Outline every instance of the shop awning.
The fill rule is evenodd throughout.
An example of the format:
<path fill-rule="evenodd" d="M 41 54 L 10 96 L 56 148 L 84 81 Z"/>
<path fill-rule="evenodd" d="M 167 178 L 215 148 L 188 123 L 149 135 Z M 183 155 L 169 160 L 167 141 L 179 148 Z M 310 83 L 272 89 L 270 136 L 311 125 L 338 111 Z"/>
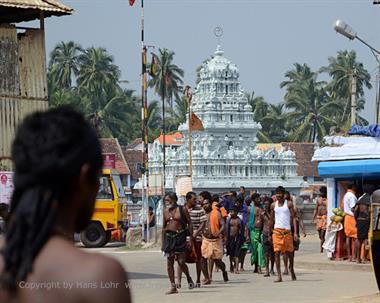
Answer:
<path fill-rule="evenodd" d="M 68 15 L 72 14 L 74 10 L 68 6 L 64 5 L 58 0 L 0 0 L 0 23 L 15 23 L 19 22 L 35 20 L 40 18 L 42 12 L 44 17 L 57 16 Z"/>
<path fill-rule="evenodd" d="M 320 176 L 324 178 L 341 178 L 364 177 L 371 177 L 380 176 L 380 159 L 370 159 L 366 160 L 354 160 L 336 161 L 332 161 L 320 162 L 318 166 L 318 171 Z"/>

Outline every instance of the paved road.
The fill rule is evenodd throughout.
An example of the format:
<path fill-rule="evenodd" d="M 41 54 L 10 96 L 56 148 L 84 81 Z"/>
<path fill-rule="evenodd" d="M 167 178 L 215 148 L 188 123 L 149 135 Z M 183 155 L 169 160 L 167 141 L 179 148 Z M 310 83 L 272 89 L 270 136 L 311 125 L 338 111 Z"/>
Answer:
<path fill-rule="evenodd" d="M 164 295 L 169 285 L 166 273 L 166 260 L 158 250 L 145 251 L 125 251 L 117 247 L 109 247 L 90 251 L 98 253 L 104 253 L 119 260 L 123 265 L 128 273 L 132 289 L 133 301 L 141 303 L 150 302 L 174 302 L 170 298 L 182 303 L 191 302 L 203 303 L 220 302 L 244 302 L 248 301 L 257 303 L 266 302 L 316 302 L 320 303 L 353 302 L 380 302 L 380 297 L 371 297 L 367 300 L 354 301 L 354 298 L 376 294 L 376 286 L 371 272 L 344 271 L 325 271 L 298 269 L 297 274 L 298 280 L 294 282 L 287 276 L 282 284 L 273 283 L 274 277 L 265 278 L 261 275 L 253 274 L 251 270 L 237 275 L 230 275 L 230 282 L 226 283 L 222 282 L 221 273 L 214 273 L 214 284 L 200 289 L 188 290 L 185 281 L 183 281 L 183 288 L 178 295 L 168 296 Z M 309 240 L 304 242 L 304 251 L 299 254 L 305 254 L 312 250 L 316 244 Z M 194 276 L 194 266 L 190 265 L 193 278 Z M 247 257 L 246 268 L 250 268 Z"/>

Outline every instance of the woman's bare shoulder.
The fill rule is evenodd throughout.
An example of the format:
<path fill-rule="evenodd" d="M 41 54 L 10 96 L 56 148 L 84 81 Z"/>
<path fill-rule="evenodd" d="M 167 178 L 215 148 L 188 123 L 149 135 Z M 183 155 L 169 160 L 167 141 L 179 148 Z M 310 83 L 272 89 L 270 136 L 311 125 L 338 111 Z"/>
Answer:
<path fill-rule="evenodd" d="M 46 244 L 46 249 L 43 253 L 49 255 L 45 258 L 49 258 L 53 257 L 54 259 L 64 261 L 60 263 L 64 266 L 70 266 L 83 269 L 83 272 L 88 273 L 88 275 L 92 277 L 97 272 L 101 271 L 105 268 L 113 269 L 117 268 L 122 269 L 121 265 L 115 260 L 111 258 L 100 253 L 92 252 L 90 250 L 80 247 L 76 246 L 72 243 L 64 239 L 57 237 L 59 238 L 53 238 Z"/>

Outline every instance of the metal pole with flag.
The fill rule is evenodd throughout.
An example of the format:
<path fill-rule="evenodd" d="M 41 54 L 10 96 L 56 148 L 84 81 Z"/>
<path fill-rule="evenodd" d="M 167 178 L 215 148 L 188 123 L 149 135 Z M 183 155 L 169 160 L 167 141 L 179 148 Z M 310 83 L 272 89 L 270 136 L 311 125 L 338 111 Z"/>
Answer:
<path fill-rule="evenodd" d="M 144 1 L 145 0 L 141 0 L 141 35 L 143 54 L 142 79 L 143 83 L 142 88 L 143 88 L 142 95 L 142 121 L 143 161 L 144 165 L 143 166 L 143 190 L 144 194 L 142 197 L 143 202 L 145 206 L 146 214 L 146 241 L 148 244 L 150 240 L 149 225 L 150 225 L 149 218 L 150 220 L 149 211 L 149 194 L 148 187 L 149 189 L 148 178 L 148 137 L 147 118 L 148 114 L 147 112 L 148 108 L 147 95 L 148 82 L 147 65 L 147 48 L 145 45 L 144 33 L 145 26 Z"/>
<path fill-rule="evenodd" d="M 141 0 L 141 58 L 142 62 L 141 81 L 141 124 L 142 146 L 141 172 L 142 176 L 142 187 L 141 191 L 142 197 L 142 201 L 145 208 L 146 215 L 147 237 L 146 241 L 149 242 L 149 214 L 148 191 L 148 143 L 147 120 L 147 85 L 148 87 L 147 78 L 147 49 L 145 45 L 144 36 L 144 0 Z M 129 4 L 133 6 L 136 0 L 129 0 Z"/>

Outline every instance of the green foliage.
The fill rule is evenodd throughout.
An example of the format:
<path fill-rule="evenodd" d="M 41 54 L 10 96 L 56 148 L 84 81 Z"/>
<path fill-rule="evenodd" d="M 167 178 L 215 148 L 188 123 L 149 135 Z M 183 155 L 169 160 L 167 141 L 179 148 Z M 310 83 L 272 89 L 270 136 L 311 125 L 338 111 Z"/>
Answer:
<path fill-rule="evenodd" d="M 78 74 L 79 70 L 78 62 L 79 56 L 83 50 L 81 46 L 77 44 L 72 41 L 66 43 L 62 41 L 58 44 L 50 54 L 49 69 L 49 76 L 50 84 L 58 87 L 62 89 L 70 89 L 72 85 L 72 78 Z"/>
<path fill-rule="evenodd" d="M 94 126 L 101 137 L 117 137 L 121 144 L 127 144 L 137 138 L 141 137 L 141 97 L 135 96 L 134 91 L 122 89 L 119 85 L 120 71 L 113 58 L 106 49 L 93 47 L 85 49 L 71 41 L 66 43 L 61 41 L 50 54 L 48 77 L 49 100 L 50 106 L 56 106 L 69 105 L 84 113 L 87 118 Z M 166 108 L 166 131 L 172 131 L 177 129 L 180 123 L 186 122 L 187 104 L 185 99 L 181 97 L 183 70 L 173 64 L 174 52 L 164 49 L 159 49 L 159 55 L 155 58 L 157 66 L 157 77 L 153 78 L 149 83 L 164 102 L 168 102 L 170 106 Z M 162 127 L 162 104 L 157 101 L 153 101 L 148 104 L 148 115 L 147 124 L 150 143 L 160 135 Z"/>
<path fill-rule="evenodd" d="M 154 89 L 155 93 L 160 97 L 165 109 L 165 133 L 175 131 L 178 129 L 179 124 L 185 122 L 187 110 L 187 101 L 181 96 L 183 88 L 182 89 L 183 81 L 184 71 L 175 64 L 173 62 L 175 53 L 166 49 L 161 49 L 160 47 L 158 55 L 154 55 L 157 68 L 156 77 L 152 78 L 148 85 Z M 156 135 L 160 133 L 157 128 L 152 133 Z M 161 126 L 160 131 L 164 128 L 162 124 Z M 161 109 L 161 114 L 163 113 L 163 109 Z M 169 106 L 165 106 L 167 102 Z M 160 121 L 162 123 L 162 115 Z"/>
<path fill-rule="evenodd" d="M 160 135 L 162 123 L 161 111 L 160 104 L 158 101 L 152 101 L 148 106 L 148 117 L 147 121 L 148 131 L 149 141 L 151 142 Z"/>
<path fill-rule="evenodd" d="M 51 106 L 56 106 L 69 105 L 84 113 L 84 114 L 95 127 L 101 137 L 114 137 L 118 138 L 121 144 L 126 144 L 137 137 L 141 137 L 140 128 L 139 101 L 132 91 L 122 89 L 119 85 L 120 70 L 114 63 L 113 57 L 109 55 L 104 48 L 92 48 L 84 49 L 73 42 L 66 43 L 62 42 L 55 47 L 50 56 L 48 77 L 49 95 L 49 102 Z"/>
<path fill-rule="evenodd" d="M 357 77 L 357 123 L 363 125 L 369 124 L 360 114 L 365 105 L 364 88 L 371 88 L 370 75 L 362 63 L 358 62 L 354 51 L 339 51 L 335 57 L 328 58 L 328 65 L 314 72 L 307 64 L 295 63 L 292 69 L 285 73 L 286 80 L 279 85 L 286 90 L 283 102 L 278 104 L 267 103 L 263 96 L 258 96 L 253 93 L 245 95 L 252 108 L 255 121 L 260 123 L 262 128 L 257 135 L 259 141 L 264 143 L 290 141 L 321 142 L 324 136 L 332 132 L 338 132 L 350 129 L 351 82 L 352 74 Z M 119 85 L 121 73 L 113 58 L 106 49 L 93 47 L 85 49 L 71 41 L 66 43 L 61 41 L 51 53 L 48 68 L 49 102 L 51 106 L 69 105 L 84 113 L 102 137 L 117 137 L 122 144 L 127 144 L 136 138 L 141 137 L 141 98 L 135 95 L 135 91 L 122 89 Z M 173 63 L 175 53 L 166 49 L 160 49 L 155 58 L 157 69 L 157 76 L 151 79 L 149 84 L 162 101 L 151 101 L 148 106 L 148 128 L 149 140 L 153 141 L 162 132 L 162 105 L 165 104 L 165 132 L 177 131 L 179 125 L 185 122 L 188 112 L 187 100 L 182 96 L 182 90 L 184 71 Z M 329 77 L 327 82 L 318 80 L 321 72 Z M 197 83 L 199 80 L 201 65 L 197 70 Z"/>
<path fill-rule="evenodd" d="M 254 92 L 250 93 L 252 94 L 247 93 L 246 95 L 248 102 L 252 107 L 253 115 L 255 121 L 260 123 L 262 127 L 261 131 L 258 131 L 257 135 L 259 142 L 264 143 L 276 143 L 286 141 L 286 130 L 285 128 L 286 116 L 284 112 L 284 105 L 281 103 L 276 105 L 267 103 L 262 96 L 255 96 Z"/>
<path fill-rule="evenodd" d="M 157 73 L 155 77 L 150 81 L 150 86 L 154 87 L 155 93 L 161 97 L 162 102 L 168 102 L 171 107 L 173 107 L 173 100 L 180 99 L 180 94 L 182 90 L 181 86 L 183 82 L 184 71 L 173 63 L 175 53 L 166 49 L 161 49 L 160 47 L 158 56 L 154 54 L 157 68 Z"/>
<path fill-rule="evenodd" d="M 286 127 L 287 119 L 287 115 L 285 111 L 285 107 L 283 103 L 278 104 L 269 104 L 267 115 L 263 117 L 260 121 L 262 125 L 264 131 L 271 140 L 272 142 L 277 143 L 283 142 L 287 140 L 287 131 Z"/>
<path fill-rule="evenodd" d="M 372 87 L 370 80 L 370 75 L 362 63 L 356 61 L 356 55 L 355 51 L 339 51 L 336 57 L 329 57 L 328 59 L 329 65 L 320 69 L 320 73 L 326 73 L 331 77 L 331 81 L 326 85 L 326 90 L 330 92 L 331 98 L 340 104 L 340 108 L 336 112 L 335 118 L 338 122 L 340 128 L 347 130 L 345 126 L 347 121 L 350 121 L 351 117 L 351 78 L 354 74 L 357 80 L 357 111 L 359 112 L 364 109 L 365 100 L 364 99 L 364 87 L 371 89 Z M 359 115 L 358 114 L 357 119 L 358 124 L 365 125 L 369 122 Z"/>
<path fill-rule="evenodd" d="M 293 69 L 285 73 L 286 80 L 280 84 L 280 88 L 286 88 L 286 93 L 284 98 L 284 102 L 287 110 L 286 117 L 287 117 L 286 128 L 289 132 L 289 141 L 322 142 L 323 137 L 333 131 L 347 131 L 351 126 L 351 77 L 354 73 L 357 79 L 357 113 L 364 109 L 365 102 L 364 95 L 364 87 L 371 88 L 370 75 L 364 67 L 362 63 L 356 61 L 356 53 L 353 51 L 339 51 L 336 57 L 331 57 L 328 59 L 329 63 L 328 67 L 323 67 L 317 72 L 312 71 L 308 65 L 296 63 Z M 330 82 L 318 81 L 319 73 L 327 73 L 330 77 Z M 358 114 L 357 117 L 357 123 L 363 125 L 369 124 L 366 120 Z"/>
<path fill-rule="evenodd" d="M 79 68 L 77 80 L 78 87 L 86 89 L 92 92 L 101 92 L 118 88 L 118 83 L 120 75 L 120 69 L 112 62 L 114 61 L 112 56 L 110 56 L 104 48 L 96 48 L 92 47 L 83 51 L 81 55 L 78 58 Z"/>

